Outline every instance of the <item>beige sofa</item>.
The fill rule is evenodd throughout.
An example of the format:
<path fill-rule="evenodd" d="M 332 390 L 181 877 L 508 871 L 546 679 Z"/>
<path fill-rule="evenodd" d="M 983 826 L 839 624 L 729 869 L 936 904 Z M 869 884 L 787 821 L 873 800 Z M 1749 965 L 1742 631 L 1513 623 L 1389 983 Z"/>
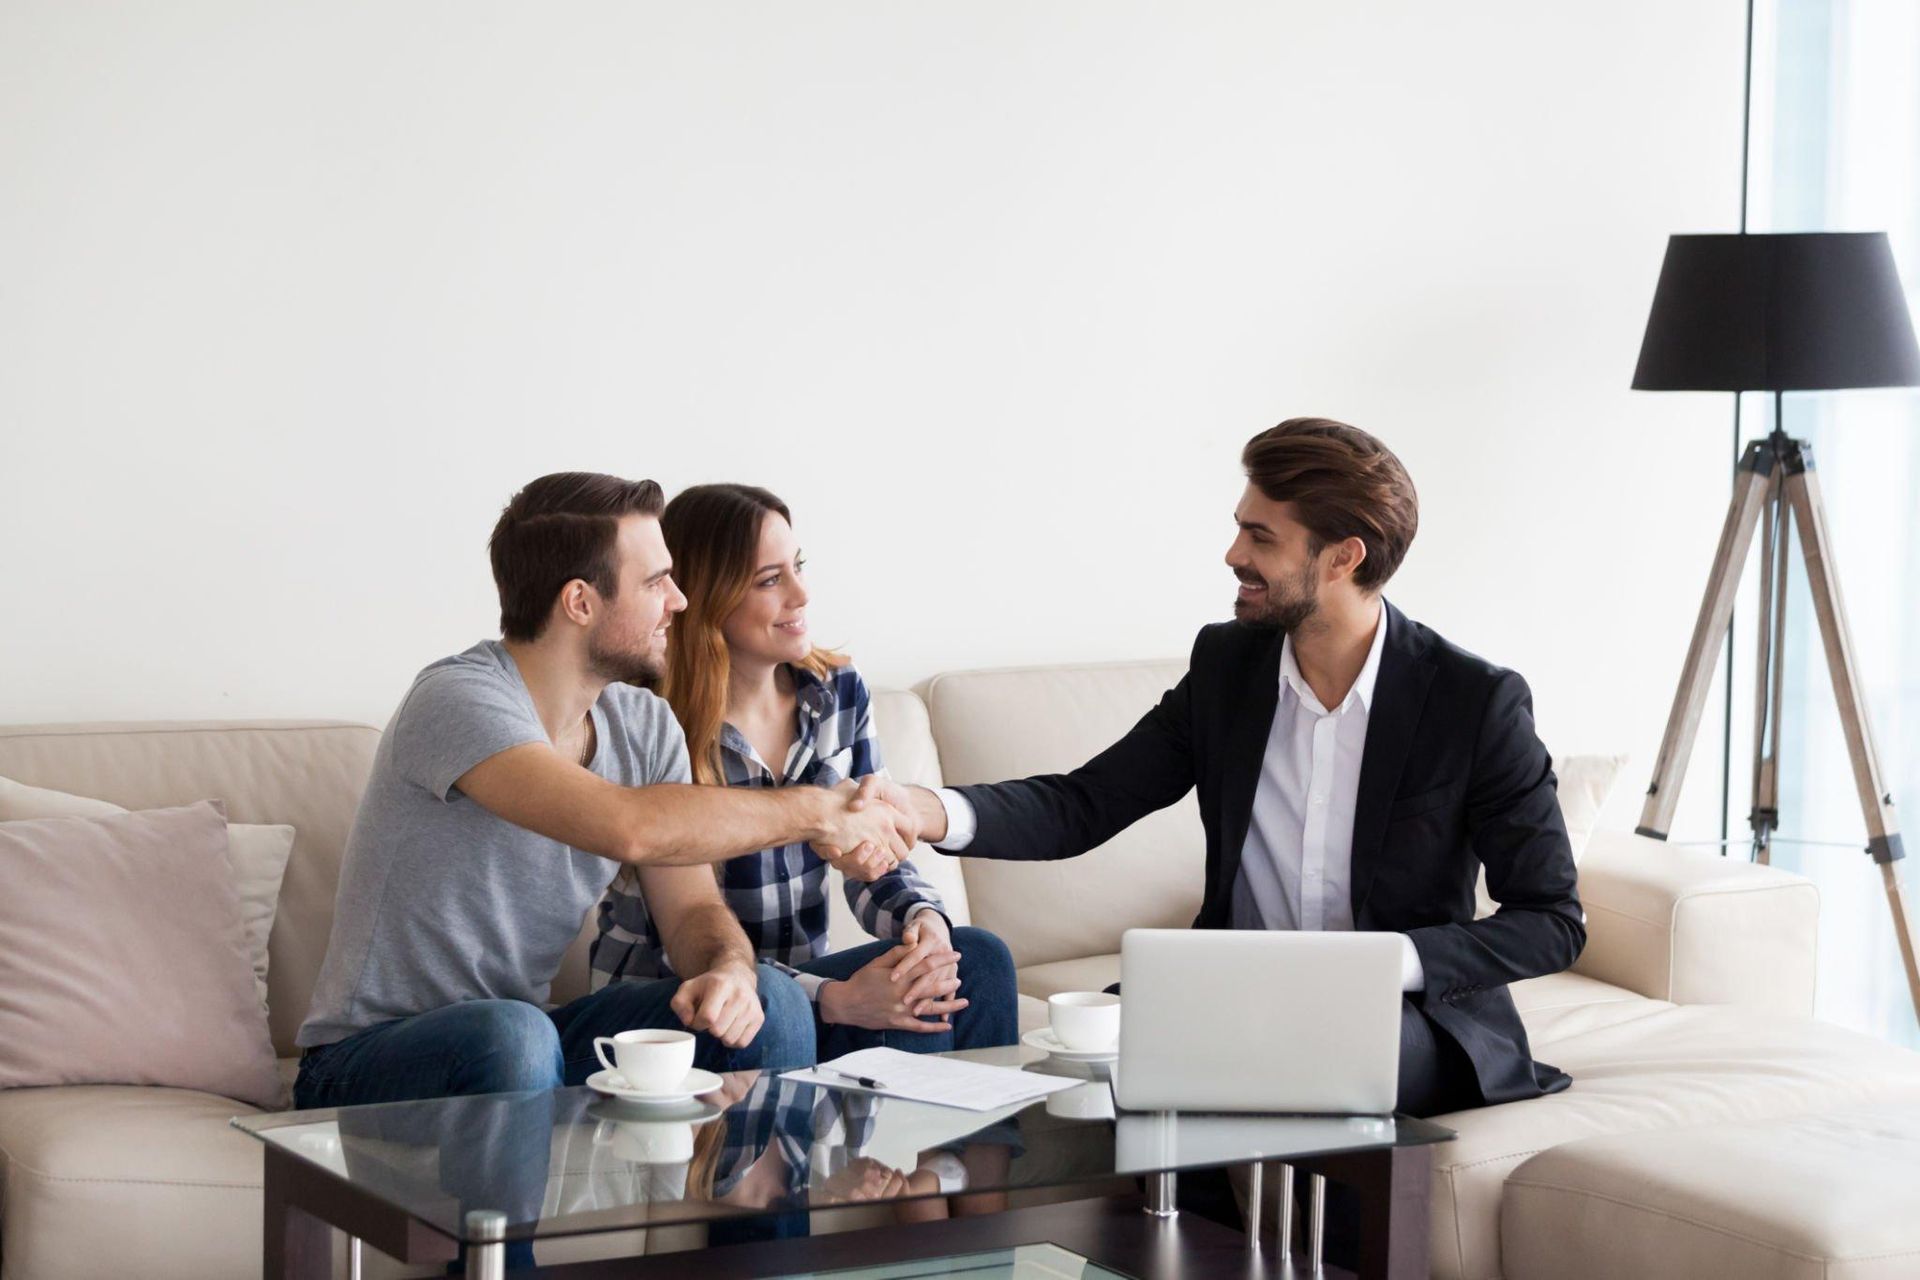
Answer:
<path fill-rule="evenodd" d="M 1508 1280 L 1546 1280 L 1582 1274 L 1580 1262 L 1539 1250 L 1535 1200 L 1509 1193 L 1507 1177 L 1537 1155 L 1575 1142 L 1714 1125 L 1920 1101 L 1920 1057 L 1812 1020 L 1816 891 L 1789 874 L 1601 831 L 1580 866 L 1591 941 L 1575 970 L 1515 988 L 1538 1055 L 1573 1074 L 1574 1088 L 1558 1096 L 1443 1118 L 1460 1138 L 1435 1150 L 1434 1275 L 1489 1280 L 1502 1275 L 1503 1229 L 1531 1261 Z M 100 1086 L 0 1091 L 0 1256 L 4 1280 L 63 1280 L 68 1277 L 250 1277 L 259 1274 L 261 1151 L 225 1124 L 243 1105 L 176 1090 Z M 319 722 L 82 724 L 0 728 L 0 775 L 144 808 L 220 796 L 234 821 L 291 823 L 298 833 L 271 942 L 272 1037 L 287 1061 L 328 938 L 340 853 L 379 734 L 367 726 Z M 999 931 L 1019 961 L 1023 1027 L 1045 1018 L 1040 996 L 1117 980 L 1120 933 L 1132 925 L 1185 925 L 1199 902 L 1203 851 L 1192 798 L 1078 860 L 1048 865 L 961 861 L 923 850 L 918 859 L 947 893 L 954 918 Z M 915 693 L 884 692 L 876 704 L 887 759 L 896 776 L 922 783 L 982 781 L 1073 765 L 1120 733 L 1180 674 L 1177 664 L 1143 663 L 939 675 Z M 584 934 L 556 982 L 556 999 L 584 990 Z M 1697 1179 L 1705 1188 L 1739 1174 L 1703 1159 Z M 858 934 L 842 914 L 833 927 L 847 941 Z"/>

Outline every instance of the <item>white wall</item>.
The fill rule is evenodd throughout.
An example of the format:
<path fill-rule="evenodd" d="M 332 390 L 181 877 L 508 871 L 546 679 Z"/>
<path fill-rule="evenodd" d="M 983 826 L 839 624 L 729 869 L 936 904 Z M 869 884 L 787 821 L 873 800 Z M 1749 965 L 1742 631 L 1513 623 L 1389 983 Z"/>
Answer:
<path fill-rule="evenodd" d="M 814 568 L 816 630 L 890 684 L 961 666 L 1177 654 L 1231 599 L 1222 566 L 1242 440 L 1285 415 L 1339 415 L 1389 439 L 1421 484 L 1425 526 L 1392 596 L 1417 617 L 1530 676 L 1551 746 L 1636 752 L 1628 793 L 1644 784 L 1721 517 L 1730 411 L 1724 397 L 1631 394 L 1626 388 L 1667 233 L 1731 228 L 1736 216 L 1742 6 L 1668 3 L 981 3 L 124 3 L 8 0 L 0 25 L 0 721 L 312 714 L 382 720 L 415 668 L 494 629 L 484 536 L 512 488 L 554 468 L 766 483 L 792 501 Z M 1703 766 L 1693 788 L 1703 830 L 1718 776 Z"/>

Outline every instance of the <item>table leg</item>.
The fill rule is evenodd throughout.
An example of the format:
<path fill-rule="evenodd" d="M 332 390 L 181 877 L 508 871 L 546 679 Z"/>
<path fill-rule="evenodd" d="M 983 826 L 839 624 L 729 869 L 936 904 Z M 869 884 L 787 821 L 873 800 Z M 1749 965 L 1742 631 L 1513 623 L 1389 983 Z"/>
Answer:
<path fill-rule="evenodd" d="M 1247 1237 L 1250 1251 L 1257 1252 L 1261 1249 L 1264 1206 L 1264 1162 L 1256 1161 L 1250 1166 L 1249 1177 L 1248 1208 L 1246 1217 L 1247 1225 Z"/>
<path fill-rule="evenodd" d="M 1316 1273 L 1324 1270 L 1326 1178 L 1323 1174 L 1315 1173 L 1310 1176 L 1309 1197 L 1309 1246 L 1311 1270 Z"/>
<path fill-rule="evenodd" d="M 1147 1176 L 1148 1196 L 1147 1212 L 1155 1217 L 1171 1218 L 1177 1215 L 1177 1176 L 1174 1172 L 1152 1173 Z"/>
<path fill-rule="evenodd" d="M 465 1220 L 469 1238 L 484 1243 L 470 1243 L 467 1248 L 466 1265 L 467 1273 L 475 1280 L 504 1280 L 506 1247 L 504 1240 L 508 1217 L 502 1211 L 474 1210 L 467 1213 Z"/>
<path fill-rule="evenodd" d="M 327 1223 L 302 1209 L 289 1198 L 284 1158 L 270 1148 L 266 1156 L 264 1173 L 263 1280 L 332 1280 L 332 1229 Z"/>
<path fill-rule="evenodd" d="M 1361 1280 L 1425 1280 L 1430 1270 L 1432 1153 L 1427 1147 L 1409 1147 L 1376 1154 L 1369 1162 L 1375 1174 L 1362 1189 L 1360 1252 L 1358 1274 Z"/>
<path fill-rule="evenodd" d="M 1282 1260 L 1290 1264 L 1292 1253 L 1293 1229 L 1295 1208 L 1293 1200 L 1295 1189 L 1295 1168 L 1289 1164 L 1282 1164 L 1278 1198 L 1279 1207 L 1277 1237 Z"/>

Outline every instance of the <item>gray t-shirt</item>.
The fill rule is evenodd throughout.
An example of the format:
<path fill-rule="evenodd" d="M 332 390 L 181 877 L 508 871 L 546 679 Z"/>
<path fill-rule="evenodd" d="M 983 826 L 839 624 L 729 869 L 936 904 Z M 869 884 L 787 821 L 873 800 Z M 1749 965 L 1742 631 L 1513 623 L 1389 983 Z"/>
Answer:
<path fill-rule="evenodd" d="M 519 744 L 548 740 L 517 666 L 501 642 L 484 641 L 461 654 L 437 662 L 420 672 L 383 735 L 345 852 L 329 946 L 298 1045 L 327 1045 L 372 1026 L 470 1000 L 509 999 L 544 1005 L 565 952 L 617 870 L 617 864 L 521 828 L 485 810 L 454 787 L 455 781 L 480 762 Z M 691 779 L 684 737 L 667 704 L 649 692 L 616 683 L 603 692 L 592 709 L 596 750 L 589 767 L 602 777 L 629 787 Z"/>

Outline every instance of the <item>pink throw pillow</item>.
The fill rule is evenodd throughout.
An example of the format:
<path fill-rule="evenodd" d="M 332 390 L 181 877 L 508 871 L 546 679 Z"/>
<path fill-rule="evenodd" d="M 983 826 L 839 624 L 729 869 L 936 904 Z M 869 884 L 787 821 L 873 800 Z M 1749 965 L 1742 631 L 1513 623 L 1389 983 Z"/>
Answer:
<path fill-rule="evenodd" d="M 68 817 L 0 823 L 0 1052 L 0 1088 L 87 1084 L 152 1085 L 204 1091 L 271 1109 L 282 1104 L 283 1093 L 245 939 L 238 895 L 231 879 L 225 812 L 216 801 L 94 818 Z"/>

